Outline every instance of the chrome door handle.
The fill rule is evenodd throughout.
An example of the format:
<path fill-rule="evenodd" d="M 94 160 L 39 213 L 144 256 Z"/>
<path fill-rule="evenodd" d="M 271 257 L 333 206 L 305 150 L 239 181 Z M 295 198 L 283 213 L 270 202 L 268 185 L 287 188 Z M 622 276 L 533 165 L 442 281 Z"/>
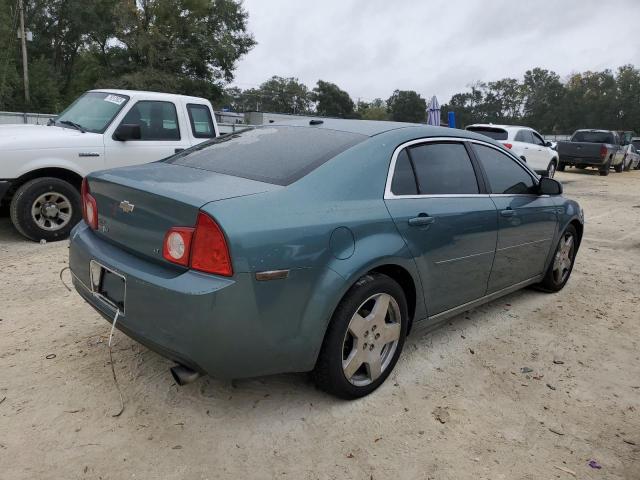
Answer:
<path fill-rule="evenodd" d="M 502 210 L 500 213 L 501 216 L 506 217 L 511 217 L 515 215 L 515 210 L 511 209 L 505 209 L 507 210 Z"/>
<path fill-rule="evenodd" d="M 408 219 L 408 224 L 411 226 L 425 226 L 434 223 L 435 219 L 434 217 L 429 216 L 426 214 L 420 214 L 416 217 Z"/>

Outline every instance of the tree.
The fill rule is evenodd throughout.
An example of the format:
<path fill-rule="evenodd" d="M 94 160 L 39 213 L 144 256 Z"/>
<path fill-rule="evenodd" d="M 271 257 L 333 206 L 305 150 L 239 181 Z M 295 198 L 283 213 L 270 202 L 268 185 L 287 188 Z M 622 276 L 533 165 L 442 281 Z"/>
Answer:
<path fill-rule="evenodd" d="M 318 80 L 317 85 L 313 90 L 312 98 L 316 103 L 316 110 L 319 115 L 336 117 L 349 118 L 354 117 L 354 111 L 355 107 L 354 103 L 347 92 L 339 88 L 336 84 L 328 82 L 322 80 Z"/>
<path fill-rule="evenodd" d="M 223 85 L 232 79 L 236 61 L 256 44 L 252 35 L 246 32 L 247 14 L 238 0 L 25 0 L 27 29 L 34 31 L 34 40 L 28 44 L 33 102 L 28 106 L 21 104 L 22 87 L 16 80 L 21 64 L 19 50 L 15 45 L 11 9 L 15 1 L 0 0 L 0 42 L 10 47 L 10 61 L 3 63 L 0 51 L 0 108 L 28 108 L 34 111 L 57 112 L 85 90 L 96 87 L 113 87 L 160 90 L 206 97 L 215 100 L 221 96 Z"/>
<path fill-rule="evenodd" d="M 357 105 L 356 112 L 357 116 L 364 120 L 388 120 L 388 115 L 386 103 L 380 98 L 375 98 L 372 102 L 368 103 L 363 101 L 359 101 Z"/>
<path fill-rule="evenodd" d="M 392 120 L 403 122 L 426 122 L 426 101 L 416 91 L 405 91 L 395 90 L 391 97 L 387 100 L 387 104 L 390 114 Z"/>

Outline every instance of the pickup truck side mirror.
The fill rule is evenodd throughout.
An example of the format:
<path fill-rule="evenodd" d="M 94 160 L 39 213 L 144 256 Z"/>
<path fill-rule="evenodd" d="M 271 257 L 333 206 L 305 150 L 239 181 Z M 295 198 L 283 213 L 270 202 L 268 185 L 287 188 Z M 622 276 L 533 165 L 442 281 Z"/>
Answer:
<path fill-rule="evenodd" d="M 113 135 L 113 139 L 120 141 L 137 140 L 141 140 L 141 128 L 139 124 L 120 124 L 116 129 Z"/>
<path fill-rule="evenodd" d="M 556 180 L 546 177 L 541 177 L 538 187 L 538 191 L 540 195 L 561 195 L 563 192 L 563 188 L 561 183 Z"/>

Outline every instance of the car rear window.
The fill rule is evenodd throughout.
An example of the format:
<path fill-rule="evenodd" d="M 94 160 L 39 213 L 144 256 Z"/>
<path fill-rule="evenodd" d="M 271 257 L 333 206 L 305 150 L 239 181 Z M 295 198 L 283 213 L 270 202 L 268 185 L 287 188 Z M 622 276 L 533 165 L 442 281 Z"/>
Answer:
<path fill-rule="evenodd" d="M 467 130 L 484 135 L 495 140 L 508 140 L 508 134 L 506 130 L 498 128 L 492 127 L 467 127 Z"/>
<path fill-rule="evenodd" d="M 605 143 L 614 144 L 614 135 L 610 132 L 584 131 L 579 131 L 574 133 L 571 141 L 575 142 L 596 143 Z"/>
<path fill-rule="evenodd" d="M 203 143 L 162 161 L 168 163 L 280 185 L 287 185 L 303 177 L 333 157 L 367 138 L 367 136 L 353 133 L 319 128 L 270 126 L 245 130 L 241 132 L 227 135 Z"/>

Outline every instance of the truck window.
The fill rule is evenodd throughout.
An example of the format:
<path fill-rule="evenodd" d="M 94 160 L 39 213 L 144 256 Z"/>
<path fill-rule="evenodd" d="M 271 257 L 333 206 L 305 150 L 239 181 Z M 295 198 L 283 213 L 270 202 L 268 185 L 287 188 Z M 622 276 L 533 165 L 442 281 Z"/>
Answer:
<path fill-rule="evenodd" d="M 136 124 L 141 126 L 141 141 L 171 141 L 180 140 L 180 135 L 176 107 L 172 102 L 160 101 L 138 101 L 125 116 L 120 124 Z"/>
<path fill-rule="evenodd" d="M 89 132 L 96 133 L 103 133 L 116 115 L 120 112 L 130 98 L 125 95 L 102 92 L 87 92 L 79 98 L 58 116 L 55 122 L 66 121 L 70 121 L 76 123 Z"/>
<path fill-rule="evenodd" d="M 210 110 L 206 105 L 196 104 L 186 104 L 193 136 L 197 138 L 211 138 L 215 137 L 215 131 L 211 115 Z"/>
<path fill-rule="evenodd" d="M 597 143 L 601 143 L 616 144 L 615 140 L 614 135 L 610 132 L 588 131 L 576 131 L 571 140 L 573 142 Z"/>

